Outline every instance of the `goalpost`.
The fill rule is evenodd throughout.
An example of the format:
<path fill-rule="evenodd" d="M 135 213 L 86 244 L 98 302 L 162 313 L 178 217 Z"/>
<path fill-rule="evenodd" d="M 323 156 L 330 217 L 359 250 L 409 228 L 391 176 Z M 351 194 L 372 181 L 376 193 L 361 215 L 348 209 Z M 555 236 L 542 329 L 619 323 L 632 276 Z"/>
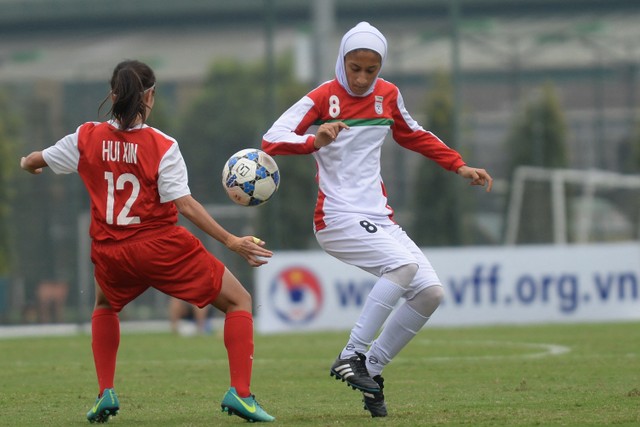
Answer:
<path fill-rule="evenodd" d="M 606 210 L 602 221 L 610 221 L 620 225 L 628 236 L 626 240 L 637 240 L 640 233 L 640 222 L 638 211 L 638 201 L 640 201 L 640 175 L 626 175 L 608 171 L 596 170 L 550 169 L 526 166 L 521 166 L 515 171 L 511 190 L 506 222 L 505 243 L 512 245 L 518 243 L 518 235 L 522 228 L 522 224 L 527 215 L 523 210 L 526 187 L 529 183 L 546 183 L 549 187 L 549 195 L 552 235 L 554 244 L 579 243 L 586 243 L 593 240 L 593 232 L 597 209 Z M 635 196 L 622 203 L 612 207 L 607 201 L 607 197 L 622 190 L 636 192 Z M 575 207 L 570 213 L 569 209 L 570 203 Z M 618 195 L 617 199 L 625 199 L 624 195 Z M 610 240 L 616 240 L 613 236 Z"/>

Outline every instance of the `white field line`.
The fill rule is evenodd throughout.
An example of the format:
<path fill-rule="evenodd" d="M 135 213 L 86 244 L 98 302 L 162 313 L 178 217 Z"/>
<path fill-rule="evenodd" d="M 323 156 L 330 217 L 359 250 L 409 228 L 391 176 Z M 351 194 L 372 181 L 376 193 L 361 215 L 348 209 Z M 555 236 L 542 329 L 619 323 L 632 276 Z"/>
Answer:
<path fill-rule="evenodd" d="M 480 345 L 507 348 L 522 348 L 531 350 L 532 351 L 524 354 L 508 354 L 486 355 L 464 356 L 426 356 L 421 358 L 421 360 L 436 361 L 466 360 L 489 360 L 512 359 L 532 359 L 550 356 L 556 356 L 570 352 L 571 348 L 563 345 L 544 343 L 534 343 L 490 340 L 468 340 L 440 341 L 425 339 L 422 340 L 418 339 L 415 343 L 427 346 L 442 343 L 449 345 L 454 344 L 458 344 L 471 346 Z M 401 355 L 397 359 L 401 359 Z"/>
<path fill-rule="evenodd" d="M 453 344 L 467 346 L 489 346 L 498 348 L 522 348 L 531 351 L 523 354 L 505 354 L 458 356 L 424 356 L 419 360 L 432 361 L 475 360 L 526 359 L 532 359 L 565 354 L 571 351 L 571 347 L 549 343 L 533 343 L 509 341 L 487 340 L 458 340 L 454 341 L 422 339 L 414 339 L 413 343 L 425 346 L 444 344 L 449 346 Z M 68 336 L 81 333 L 90 334 L 90 324 L 38 324 L 34 325 L 0 326 L 0 339 L 14 338 L 37 337 Z M 168 321 L 141 321 L 137 322 L 123 321 L 120 328 L 123 333 L 134 332 L 170 332 L 170 326 Z M 402 353 L 394 360 L 394 364 L 402 363 L 403 357 Z M 257 363 L 267 363 L 270 361 L 258 358 Z M 416 359 L 412 356 L 411 360 Z"/>

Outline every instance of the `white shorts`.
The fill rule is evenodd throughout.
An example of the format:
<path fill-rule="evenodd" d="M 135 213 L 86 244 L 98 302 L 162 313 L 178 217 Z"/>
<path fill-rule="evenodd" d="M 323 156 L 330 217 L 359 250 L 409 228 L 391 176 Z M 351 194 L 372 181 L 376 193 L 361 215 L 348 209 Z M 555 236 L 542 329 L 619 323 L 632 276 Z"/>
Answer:
<path fill-rule="evenodd" d="M 344 215 L 326 224 L 326 228 L 316 232 L 316 237 L 319 244 L 327 253 L 344 262 L 358 267 L 378 277 L 401 266 L 417 262 L 419 268 L 407 292 L 403 295 L 406 299 L 410 299 L 420 291 L 428 287 L 442 284 L 428 259 L 398 224 L 380 224 L 359 215 Z"/>

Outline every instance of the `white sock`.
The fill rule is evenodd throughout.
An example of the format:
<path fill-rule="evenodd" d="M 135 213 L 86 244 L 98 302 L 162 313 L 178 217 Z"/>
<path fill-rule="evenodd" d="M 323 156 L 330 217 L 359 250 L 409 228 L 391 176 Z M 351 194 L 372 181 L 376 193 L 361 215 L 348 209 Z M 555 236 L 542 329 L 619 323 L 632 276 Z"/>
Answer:
<path fill-rule="evenodd" d="M 342 351 L 340 357 L 343 359 L 351 357 L 357 352 L 365 353 L 371 344 L 376 335 L 401 297 L 406 292 L 404 288 L 381 276 L 375 284 L 367 297 L 361 313 L 355 325 L 351 331 L 349 341 Z"/>
<path fill-rule="evenodd" d="M 380 374 L 384 368 L 409 342 L 421 329 L 429 319 L 415 311 L 407 302 L 400 306 L 389 320 L 381 334 L 373 343 L 370 349 L 366 354 L 367 358 L 366 365 L 369 372 L 372 377 Z"/>

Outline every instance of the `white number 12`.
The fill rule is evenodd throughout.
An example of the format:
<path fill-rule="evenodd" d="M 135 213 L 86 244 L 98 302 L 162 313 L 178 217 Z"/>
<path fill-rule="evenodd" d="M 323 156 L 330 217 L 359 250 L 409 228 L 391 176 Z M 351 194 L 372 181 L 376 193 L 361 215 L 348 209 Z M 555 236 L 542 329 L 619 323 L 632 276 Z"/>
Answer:
<path fill-rule="evenodd" d="M 117 220 L 116 225 L 121 225 L 140 224 L 140 216 L 128 216 L 131 208 L 139 195 L 140 187 L 140 183 L 136 176 L 130 173 L 126 173 L 119 176 L 114 187 L 114 176 L 112 172 L 105 172 L 105 178 L 108 184 L 106 211 L 106 220 L 107 224 L 113 224 L 114 215 L 115 191 L 123 190 L 127 182 L 132 184 L 131 194 L 122 209 L 117 216 Z"/>

